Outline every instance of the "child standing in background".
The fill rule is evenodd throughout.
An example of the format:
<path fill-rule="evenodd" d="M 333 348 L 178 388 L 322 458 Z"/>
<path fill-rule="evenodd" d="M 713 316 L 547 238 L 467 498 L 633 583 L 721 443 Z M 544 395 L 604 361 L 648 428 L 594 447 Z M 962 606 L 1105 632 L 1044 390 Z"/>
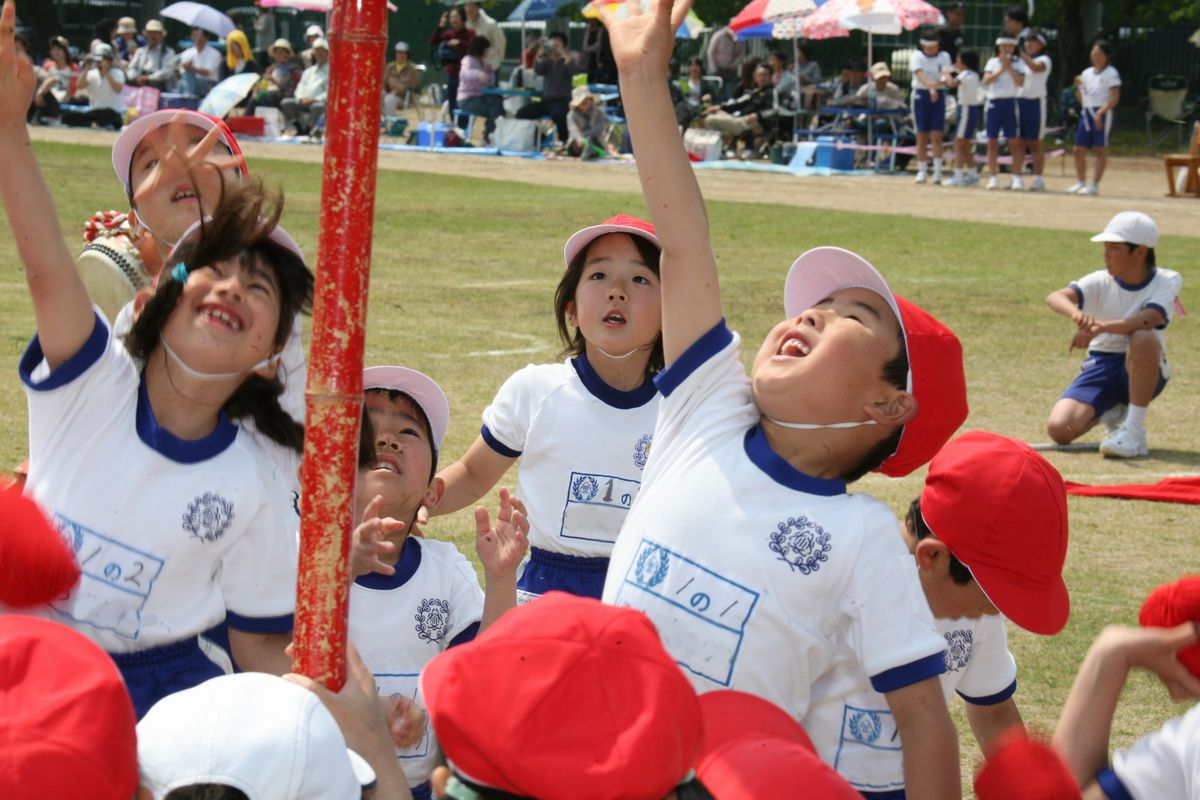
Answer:
<path fill-rule="evenodd" d="M 1111 65 L 1112 45 L 1103 39 L 1093 45 L 1090 54 L 1091 65 L 1075 78 L 1076 91 L 1082 107 L 1082 112 L 1075 138 L 1074 159 L 1078 181 L 1065 191 L 1070 194 L 1096 195 L 1107 164 L 1107 147 L 1113 124 L 1113 116 L 1120 99 L 1121 78 L 1115 67 Z M 1086 157 L 1088 149 L 1095 152 L 1095 164 L 1093 181 L 1087 181 Z"/>
<path fill-rule="evenodd" d="M 1040 30 L 1031 28 L 1017 53 L 1025 69 L 1024 82 L 1019 92 L 1017 101 L 1020 137 L 1012 142 L 1012 159 L 1013 189 L 1021 189 L 1027 148 L 1032 155 L 1033 180 L 1030 186 L 1030 191 L 1045 191 L 1044 177 L 1045 158 L 1042 141 L 1045 133 L 1047 84 L 1052 68 L 1051 58 L 1045 54 L 1046 38 Z"/>
<path fill-rule="evenodd" d="M 986 64 L 982 81 L 988 88 L 988 99 L 985 117 L 989 179 L 985 188 L 990 191 L 999 188 L 999 144 L 998 137 L 1003 134 L 1013 147 L 1020 133 L 1018 125 L 1016 97 L 1024 81 L 1024 65 L 1015 55 L 1017 39 L 1007 36 L 1000 36 L 995 41 L 996 54 Z M 1014 166 L 1009 189 L 1020 189 L 1024 186 Z"/>
<path fill-rule="evenodd" d="M 940 88 L 944 73 L 952 63 L 948 54 L 939 50 L 939 41 L 936 32 L 928 31 L 920 35 L 920 50 L 914 54 L 912 62 L 912 113 L 917 133 L 916 154 L 918 169 L 914 182 L 923 183 L 927 180 L 926 159 L 928 148 L 931 143 L 933 150 L 933 184 L 940 184 L 942 180 L 943 148 L 943 133 L 945 126 L 945 95 Z"/>
<path fill-rule="evenodd" d="M 955 164 L 954 175 L 943 185 L 956 186 L 974 185 L 980 182 L 974 154 L 975 134 L 978 129 L 982 111 L 979 69 L 979 54 L 970 48 L 961 48 L 954 65 L 956 73 L 946 75 L 947 87 L 957 87 L 957 111 L 958 117 L 955 128 L 954 151 Z"/>

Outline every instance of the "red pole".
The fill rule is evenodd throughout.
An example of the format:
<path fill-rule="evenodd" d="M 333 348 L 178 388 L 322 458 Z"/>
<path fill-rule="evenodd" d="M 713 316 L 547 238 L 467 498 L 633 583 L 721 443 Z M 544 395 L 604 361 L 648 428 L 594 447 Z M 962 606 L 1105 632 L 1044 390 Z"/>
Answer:
<path fill-rule="evenodd" d="M 337 691 L 346 678 L 347 607 L 349 590 L 348 557 L 353 509 L 362 394 L 362 366 L 371 251 L 382 80 L 387 37 L 385 0 L 334 0 L 329 35 L 331 55 L 317 269 L 308 378 L 298 585 L 295 624 L 294 669 Z"/>

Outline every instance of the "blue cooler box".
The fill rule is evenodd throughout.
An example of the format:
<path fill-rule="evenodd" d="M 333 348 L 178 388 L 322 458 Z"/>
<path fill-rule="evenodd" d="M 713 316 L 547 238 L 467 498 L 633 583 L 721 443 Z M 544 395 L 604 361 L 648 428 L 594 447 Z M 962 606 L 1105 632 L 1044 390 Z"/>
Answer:
<path fill-rule="evenodd" d="M 855 150 L 848 148 L 839 148 L 835 145 L 840 141 L 845 144 L 853 144 L 852 139 L 839 139 L 829 136 L 817 137 L 817 146 L 813 166 L 839 170 L 849 171 L 854 169 L 855 155 Z"/>
<path fill-rule="evenodd" d="M 418 146 L 427 147 L 440 147 L 445 145 L 445 136 L 448 131 L 453 129 L 452 125 L 440 122 L 435 123 L 431 122 L 420 122 L 418 125 L 417 136 L 417 142 Z"/>

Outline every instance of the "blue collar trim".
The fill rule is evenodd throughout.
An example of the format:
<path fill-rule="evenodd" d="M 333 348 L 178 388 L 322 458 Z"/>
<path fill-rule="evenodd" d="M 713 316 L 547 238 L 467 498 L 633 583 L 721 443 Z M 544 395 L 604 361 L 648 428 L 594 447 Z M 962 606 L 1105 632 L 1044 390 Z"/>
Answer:
<path fill-rule="evenodd" d="M 407 583 L 415 574 L 421 564 L 422 554 L 420 538 L 410 536 L 405 538 L 398 561 L 395 565 L 395 573 L 389 576 L 374 572 L 360 576 L 355 579 L 356 584 L 365 588 L 384 591 L 398 589 Z"/>
<path fill-rule="evenodd" d="M 761 425 L 756 425 L 745 432 L 744 448 L 747 455 L 754 464 L 776 482 L 788 488 L 809 494 L 823 496 L 838 496 L 846 493 L 846 482 L 840 479 L 823 479 L 810 476 L 796 469 L 771 448 Z"/>
<path fill-rule="evenodd" d="M 219 455 L 231 445 L 237 437 L 239 430 L 229 419 L 224 411 L 219 412 L 217 425 L 214 431 L 203 438 L 196 440 L 181 439 L 160 426 L 149 401 L 143 372 L 139 385 L 136 412 L 136 430 L 141 441 L 149 447 L 172 461 L 185 464 L 199 463 Z"/>
<path fill-rule="evenodd" d="M 1127 283 L 1114 276 L 1114 280 L 1120 288 L 1129 291 L 1137 291 L 1146 287 L 1156 277 L 1156 268 L 1151 268 L 1147 277 L 1142 282 L 1135 284 Z"/>
<path fill-rule="evenodd" d="M 581 354 L 570 361 L 585 388 L 594 396 L 609 406 L 620 409 L 632 409 L 642 407 L 652 400 L 658 391 L 652 380 L 645 380 L 638 388 L 628 391 L 617 390 L 606 383 L 595 371 L 588 361 L 585 354 Z"/>

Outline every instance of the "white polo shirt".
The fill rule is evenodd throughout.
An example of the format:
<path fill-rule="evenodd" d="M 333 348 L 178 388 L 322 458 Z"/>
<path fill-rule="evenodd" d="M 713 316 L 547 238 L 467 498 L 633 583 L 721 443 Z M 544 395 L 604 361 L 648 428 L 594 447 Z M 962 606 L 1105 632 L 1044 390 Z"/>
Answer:
<path fill-rule="evenodd" d="M 1018 96 L 1019 89 L 1010 73 L 1003 71 L 995 81 L 986 85 L 988 99 L 1001 99 L 1014 98 Z M 985 65 L 984 74 L 1001 73 L 1001 61 L 999 57 L 991 57 Z M 1024 74 L 1025 70 L 1023 62 L 1015 60 L 1012 64 L 1013 72 Z"/>
<path fill-rule="evenodd" d="M 1023 61 L 1024 82 L 1017 95 L 1023 99 L 1041 99 L 1047 97 L 1047 85 L 1052 69 L 1052 61 L 1048 55 L 1043 54 L 1030 59 L 1046 68 L 1040 72 L 1031 69 Z"/>
<path fill-rule="evenodd" d="M 927 91 L 926 85 L 920 81 L 916 73 L 922 71 L 926 79 L 936 84 L 941 77 L 943 68 L 951 67 L 952 61 L 948 53 L 940 51 L 934 56 L 928 56 L 922 50 L 917 50 L 913 54 L 910 66 L 912 72 L 911 87 L 913 91 Z"/>
<path fill-rule="evenodd" d="M 1081 82 L 1080 91 L 1082 98 L 1082 105 L 1086 108 L 1096 108 L 1106 105 L 1109 101 L 1110 90 L 1121 86 L 1121 80 L 1117 69 L 1110 64 L 1098 73 L 1094 67 L 1088 67 L 1080 75 Z"/>
<path fill-rule="evenodd" d="M 981 105 L 982 100 L 980 78 L 979 74 L 967 68 L 958 74 L 957 79 L 958 83 L 957 98 L 959 107 L 969 107 Z"/>

